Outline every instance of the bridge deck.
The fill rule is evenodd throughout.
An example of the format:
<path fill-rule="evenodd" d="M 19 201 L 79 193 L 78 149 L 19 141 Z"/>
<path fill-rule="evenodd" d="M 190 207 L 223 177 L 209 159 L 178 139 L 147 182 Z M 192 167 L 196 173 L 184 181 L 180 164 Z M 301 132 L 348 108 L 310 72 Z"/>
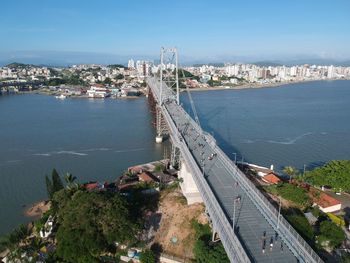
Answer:
<path fill-rule="evenodd" d="M 299 262 L 323 262 L 318 256 L 282 216 L 279 221 L 278 212 L 222 151 L 217 145 L 213 137 L 205 133 L 201 129 L 185 111 L 182 107 L 176 104 L 172 91 L 163 82 L 162 96 L 160 90 L 160 82 L 154 78 L 149 78 L 148 83 L 154 97 L 159 103 L 159 97 L 164 98 L 161 108 L 170 129 L 170 136 L 177 147 L 180 147 L 181 153 L 186 163 L 190 169 L 210 214 L 213 219 L 213 224 L 220 235 L 226 251 L 232 262 Z M 233 232 L 232 221 L 234 208 L 235 206 L 235 235 Z M 274 244 L 270 247 L 271 239 Z M 279 234 L 276 237 L 276 230 Z M 211 157 L 214 152 L 215 156 Z"/>
<path fill-rule="evenodd" d="M 239 202 L 236 202 L 235 224 L 236 228 L 236 233 L 251 260 L 258 262 L 297 262 L 296 258 L 284 243 L 281 250 L 281 243 L 283 243 L 280 237 L 275 238 L 275 232 L 272 227 L 261 214 L 254 204 L 245 194 L 239 183 L 232 175 L 229 171 L 227 171 L 223 162 L 219 158 L 215 157 L 211 160 L 207 159 L 216 151 L 204 139 L 188 121 L 182 113 L 178 105 L 174 102 L 164 104 L 174 122 L 179 129 L 185 140 L 187 145 L 196 161 L 200 167 L 204 161 L 204 175 L 209 185 L 210 185 L 223 209 L 227 218 L 232 222 L 233 212 L 234 208 L 233 201 L 237 196 L 241 197 Z M 270 243 L 271 237 L 273 240 L 273 246 L 270 250 Z M 263 247 L 265 241 L 265 252 L 263 252 Z M 264 238 L 264 232 L 266 233 Z"/>

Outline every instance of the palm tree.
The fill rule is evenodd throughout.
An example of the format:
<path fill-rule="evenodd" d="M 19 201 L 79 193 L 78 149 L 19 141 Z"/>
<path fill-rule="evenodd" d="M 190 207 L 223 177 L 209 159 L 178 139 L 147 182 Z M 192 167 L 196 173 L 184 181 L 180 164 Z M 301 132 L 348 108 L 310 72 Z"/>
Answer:
<path fill-rule="evenodd" d="M 291 166 L 286 166 L 285 168 L 284 166 L 283 172 L 289 176 L 289 182 L 291 182 L 292 177 L 296 176 L 297 174 L 297 169 Z"/>
<path fill-rule="evenodd" d="M 64 178 L 65 178 L 66 184 L 67 184 L 66 187 L 68 190 L 77 189 L 78 185 L 75 181 L 77 180 L 77 177 L 76 177 L 69 173 L 67 173 Z"/>

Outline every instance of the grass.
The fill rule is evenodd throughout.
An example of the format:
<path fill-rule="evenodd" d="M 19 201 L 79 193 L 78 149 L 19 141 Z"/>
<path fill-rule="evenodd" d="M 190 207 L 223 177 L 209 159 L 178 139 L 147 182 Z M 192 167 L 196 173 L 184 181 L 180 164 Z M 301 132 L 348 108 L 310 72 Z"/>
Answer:
<path fill-rule="evenodd" d="M 304 207 L 308 205 L 310 201 L 308 194 L 306 190 L 297 186 L 287 183 L 281 183 L 277 185 L 272 185 L 265 188 L 267 192 L 269 192 L 272 194 L 280 196 L 285 199 L 292 202 L 298 206 Z"/>

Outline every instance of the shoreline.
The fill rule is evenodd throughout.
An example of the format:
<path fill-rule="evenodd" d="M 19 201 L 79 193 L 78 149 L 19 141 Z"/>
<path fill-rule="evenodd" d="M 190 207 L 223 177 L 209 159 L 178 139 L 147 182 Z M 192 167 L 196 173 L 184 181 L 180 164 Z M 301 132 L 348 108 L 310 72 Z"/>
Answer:
<path fill-rule="evenodd" d="M 250 83 L 252 84 L 247 83 L 227 88 L 228 87 L 221 86 L 205 88 L 191 88 L 188 90 L 197 92 L 198 91 L 209 91 L 230 90 L 238 90 L 251 89 L 270 88 L 274 88 L 287 85 L 294 84 L 298 84 L 311 82 L 322 81 L 330 81 L 341 80 L 343 81 L 350 80 L 350 78 L 345 78 L 341 79 L 319 79 L 305 80 L 293 81 L 274 83 L 270 83 L 262 84 Z M 186 92 L 186 90 L 182 90 L 181 92 Z"/>
<path fill-rule="evenodd" d="M 24 211 L 24 216 L 30 218 L 35 218 L 33 219 L 41 218 L 43 214 L 49 210 L 51 206 L 51 202 L 47 200 L 41 200 L 43 201 L 39 201 L 32 204 L 27 208 Z"/>

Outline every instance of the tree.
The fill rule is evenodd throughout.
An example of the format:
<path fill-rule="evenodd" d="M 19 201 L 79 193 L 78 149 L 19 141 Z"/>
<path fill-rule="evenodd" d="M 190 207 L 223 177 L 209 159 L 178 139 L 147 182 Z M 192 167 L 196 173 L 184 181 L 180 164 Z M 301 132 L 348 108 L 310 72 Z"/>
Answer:
<path fill-rule="evenodd" d="M 350 254 L 348 253 L 344 253 L 343 255 L 342 253 L 341 259 L 341 263 L 350 263 Z"/>
<path fill-rule="evenodd" d="M 54 191 L 53 193 L 53 188 L 52 183 L 48 176 L 47 175 L 45 176 L 46 186 L 47 194 L 49 199 L 52 199 L 53 195 Z"/>
<path fill-rule="evenodd" d="M 139 227 L 134 217 L 131 216 L 128 205 L 125 199 L 117 194 L 111 194 L 107 192 L 89 192 L 78 190 L 72 193 L 64 189 L 54 194 L 54 200 L 57 204 L 57 221 L 59 226 L 56 234 L 57 242 L 57 255 L 66 261 L 71 262 L 97 262 L 101 253 L 107 252 L 109 247 L 116 242 L 127 244 L 136 240 L 136 234 L 138 233 Z M 67 196 L 62 198 L 65 194 Z"/>
<path fill-rule="evenodd" d="M 111 84 L 112 82 L 112 81 L 108 76 L 103 82 L 103 84 Z"/>
<path fill-rule="evenodd" d="M 156 165 L 154 169 L 154 172 L 164 172 L 165 168 L 166 167 L 162 164 L 160 163 Z"/>
<path fill-rule="evenodd" d="M 64 178 L 65 178 L 66 186 L 67 189 L 69 190 L 76 189 L 78 188 L 78 184 L 74 181 L 78 178 L 69 173 L 67 173 Z"/>
<path fill-rule="evenodd" d="M 350 160 L 333 160 L 321 167 L 319 167 L 309 172 L 307 172 L 303 178 L 305 181 L 313 185 L 321 187 L 326 185 L 332 187 L 336 191 L 350 191 Z"/>
<path fill-rule="evenodd" d="M 224 249 L 222 243 L 211 243 L 211 230 L 208 224 L 201 224 L 197 221 L 192 221 L 192 226 L 195 231 L 196 240 L 193 251 L 195 256 L 196 261 L 200 263 L 216 263 L 218 262 L 223 263 L 230 262 Z"/>
<path fill-rule="evenodd" d="M 62 181 L 56 169 L 53 169 L 51 176 L 51 181 L 47 174 L 45 178 L 47 192 L 49 199 L 52 199 L 55 192 L 56 192 L 64 188 L 63 185 Z"/>
<path fill-rule="evenodd" d="M 23 239 L 29 235 L 29 231 L 27 226 L 23 224 L 22 224 L 16 228 L 11 232 L 5 236 L 0 238 L 0 252 L 1 252 L 7 248 L 11 251 L 15 251 L 15 250 L 18 246 L 18 245 L 22 240 Z"/>
<path fill-rule="evenodd" d="M 124 79 L 124 75 L 123 74 L 119 74 L 114 78 L 117 80 Z"/>
<path fill-rule="evenodd" d="M 289 176 L 289 181 L 291 182 L 292 177 L 296 176 L 297 175 L 297 171 L 296 168 L 295 168 L 291 166 L 286 166 L 285 168 L 284 166 L 283 172 Z"/>
<path fill-rule="evenodd" d="M 53 192 L 56 192 L 64 188 L 62 181 L 57 171 L 55 170 L 57 169 L 53 169 L 52 174 L 52 188 Z"/>
<path fill-rule="evenodd" d="M 345 234 L 341 227 L 338 226 L 332 222 L 328 221 L 322 221 L 320 225 L 320 234 L 317 239 L 321 246 L 328 246 L 332 248 L 334 248 L 340 246 L 345 239 Z"/>
<path fill-rule="evenodd" d="M 313 241 L 314 236 L 314 232 L 313 228 L 309 223 L 305 216 L 303 214 L 297 215 L 298 214 L 295 214 L 291 215 L 287 215 L 286 217 L 287 219 L 290 223 L 299 233 L 301 235 L 305 238 L 310 241 Z"/>
<path fill-rule="evenodd" d="M 107 67 L 114 69 L 120 68 L 125 69 L 126 69 L 128 68 L 123 65 L 119 64 L 112 64 L 107 66 Z"/>
<path fill-rule="evenodd" d="M 154 251 L 152 251 L 148 249 L 147 249 L 141 253 L 140 260 L 141 263 L 155 263 L 155 256 L 153 252 Z"/>
<path fill-rule="evenodd" d="M 58 86 L 62 84 L 66 84 L 67 82 L 67 81 L 61 78 L 51 78 L 53 79 L 49 79 L 46 83 L 46 85 L 51 86 Z"/>

